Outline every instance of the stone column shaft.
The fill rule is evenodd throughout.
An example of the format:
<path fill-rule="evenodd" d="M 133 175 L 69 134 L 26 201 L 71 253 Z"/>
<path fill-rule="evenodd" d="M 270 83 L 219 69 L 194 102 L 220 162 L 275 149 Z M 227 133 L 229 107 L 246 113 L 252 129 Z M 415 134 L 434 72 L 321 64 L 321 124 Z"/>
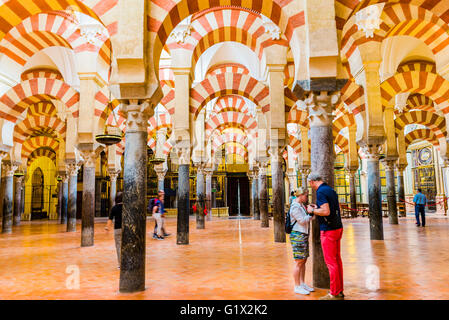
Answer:
<path fill-rule="evenodd" d="M 117 192 L 117 178 L 119 174 L 119 172 L 114 170 L 115 171 L 109 171 L 110 181 L 109 203 L 109 212 L 111 211 L 113 206 L 115 205 L 115 201 Z"/>
<path fill-rule="evenodd" d="M 357 203 L 356 184 L 356 180 L 355 182 L 356 176 L 356 171 L 352 171 L 352 170 L 348 172 L 349 177 L 350 197 L 350 206 L 352 210 L 351 211 L 351 217 L 355 218 L 356 216 L 357 218 Z"/>
<path fill-rule="evenodd" d="M 68 175 L 63 175 L 62 178 L 62 192 L 61 211 L 61 224 L 67 225 L 68 213 L 68 196 L 69 192 L 68 183 L 69 178 Z"/>
<path fill-rule="evenodd" d="M 61 223 L 62 221 L 62 188 L 63 188 L 62 184 L 62 180 L 60 181 L 58 181 L 57 188 L 58 201 L 57 204 L 57 218 Z"/>
<path fill-rule="evenodd" d="M 20 177 L 16 177 L 15 180 L 15 189 L 14 208 L 14 212 L 13 225 L 15 226 L 19 226 L 21 221 L 21 215 L 22 195 L 23 181 L 24 177 Z"/>
<path fill-rule="evenodd" d="M 266 173 L 267 169 L 267 165 L 262 163 L 259 169 L 259 206 L 261 223 L 261 227 L 264 228 L 268 228 L 269 226 L 268 207 L 268 201 L 267 178 Z"/>
<path fill-rule="evenodd" d="M 365 147 L 365 153 L 367 156 L 367 177 L 368 189 L 369 209 L 370 231 L 370 240 L 384 240 L 383 233 L 382 206 L 381 191 L 380 175 L 379 166 L 379 158 L 380 146 L 371 146 L 369 147 Z"/>
<path fill-rule="evenodd" d="M 67 170 L 69 174 L 68 191 L 68 208 L 67 213 L 68 217 L 67 222 L 67 232 L 76 232 L 76 223 L 77 201 L 77 179 L 78 171 L 80 167 L 78 164 L 69 164 Z"/>
<path fill-rule="evenodd" d="M 85 155 L 85 162 L 83 170 L 83 182 L 82 215 L 81 238 L 81 247 L 86 247 L 94 245 L 94 229 L 95 207 L 95 193 L 96 189 L 95 166 L 95 154 Z"/>
<path fill-rule="evenodd" d="M 272 186 L 273 206 L 274 239 L 275 242 L 286 242 L 285 223 L 284 198 L 284 175 L 282 170 L 281 153 L 282 148 L 272 148 L 271 161 Z"/>
<path fill-rule="evenodd" d="M 207 221 L 211 221 L 212 219 L 212 212 L 211 208 L 212 202 L 212 180 L 213 172 L 211 171 L 206 171 L 206 206 L 208 214 L 207 215 Z"/>
<path fill-rule="evenodd" d="M 389 160 L 384 162 L 384 165 L 386 173 L 387 198 L 389 215 L 389 224 L 398 224 L 397 206 L 396 199 L 395 181 L 394 168 L 396 161 Z"/>
<path fill-rule="evenodd" d="M 147 191 L 147 147 L 148 135 L 147 128 L 149 119 L 154 112 L 154 107 L 146 102 L 139 105 L 137 101 L 132 101 L 130 105 L 123 105 L 121 110 L 125 115 L 127 119 L 126 144 L 124 158 L 124 174 L 123 178 L 124 182 L 123 203 L 122 234 L 119 291 L 123 293 L 129 292 L 145 291 L 146 222 L 147 216 L 147 201 L 146 197 Z"/>
<path fill-rule="evenodd" d="M 13 209 L 14 187 L 14 182 L 13 177 L 14 173 L 17 168 L 17 166 L 9 164 L 4 164 L 5 168 L 5 175 L 4 179 L 5 179 L 4 183 L 5 187 L 4 193 L 3 212 L 3 216 L 2 233 L 12 233 L 13 217 Z"/>
<path fill-rule="evenodd" d="M 189 224 L 190 206 L 189 183 L 189 176 L 190 164 L 180 164 L 178 171 L 178 204 L 177 227 L 177 244 L 182 245 L 189 244 Z"/>
<path fill-rule="evenodd" d="M 200 167 L 198 167 L 197 172 L 197 181 L 196 185 L 197 187 L 196 191 L 197 195 L 197 203 L 196 224 L 196 228 L 199 229 L 205 229 L 205 217 L 204 213 L 205 203 L 204 177 L 204 169 Z"/>
<path fill-rule="evenodd" d="M 252 212 L 254 221 L 255 220 L 260 220 L 259 201 L 259 191 L 258 193 L 259 186 L 259 182 L 258 169 L 254 174 L 252 187 L 253 203 L 253 210 Z"/>

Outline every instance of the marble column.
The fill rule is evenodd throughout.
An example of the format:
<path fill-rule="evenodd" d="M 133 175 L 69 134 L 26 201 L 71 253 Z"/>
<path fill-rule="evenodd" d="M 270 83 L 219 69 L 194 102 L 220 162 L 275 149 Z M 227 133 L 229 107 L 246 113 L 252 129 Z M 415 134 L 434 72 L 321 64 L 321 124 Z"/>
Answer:
<path fill-rule="evenodd" d="M 349 177 L 350 197 L 350 201 L 351 215 L 352 219 L 357 217 L 357 200 L 356 187 L 356 183 L 355 178 L 356 180 L 356 174 L 357 170 L 350 168 L 352 169 L 347 169 L 346 171 Z"/>
<path fill-rule="evenodd" d="M 78 172 L 80 168 L 80 164 L 78 163 L 72 162 L 67 164 L 67 171 L 69 176 L 68 189 L 68 195 L 67 218 L 67 232 L 76 232 L 76 223 L 77 201 L 77 188 Z"/>
<path fill-rule="evenodd" d="M 287 174 L 289 185 L 289 189 L 288 196 L 290 197 L 292 191 L 294 191 L 298 188 L 297 179 L 297 173 L 293 171 L 294 172 L 290 172 Z"/>
<path fill-rule="evenodd" d="M 109 214 L 114 204 L 115 206 L 115 202 L 117 191 L 117 179 L 120 171 L 119 170 L 111 169 L 113 170 L 108 170 L 108 173 L 110 177 L 110 183 L 109 202 Z"/>
<path fill-rule="evenodd" d="M 397 175 L 397 182 L 398 194 L 397 199 L 398 203 L 403 203 L 404 205 L 404 211 L 399 213 L 401 217 L 405 217 L 406 216 L 405 207 L 405 192 L 404 175 L 405 165 L 396 165 Z"/>
<path fill-rule="evenodd" d="M 67 224 L 68 214 L 68 192 L 69 188 L 68 187 L 69 175 L 65 173 L 64 172 L 61 176 L 62 180 L 61 179 L 62 189 L 61 210 L 61 218 L 60 223 L 65 225 Z"/>
<path fill-rule="evenodd" d="M 84 159 L 83 174 L 83 185 L 82 208 L 81 242 L 81 247 L 88 247 L 94 245 L 94 229 L 95 207 L 96 178 L 95 172 L 96 158 L 96 153 L 93 151 L 86 151 L 81 153 Z"/>
<path fill-rule="evenodd" d="M 197 174 L 196 189 L 197 201 L 196 224 L 196 228 L 199 229 L 205 229 L 205 219 L 204 210 L 205 206 L 204 173 L 204 169 L 203 165 L 198 165 L 197 168 Z"/>
<path fill-rule="evenodd" d="M 268 203 L 267 177 L 266 175 L 267 173 L 267 166 L 268 166 L 266 162 L 261 162 L 259 165 L 259 191 L 259 206 L 261 223 L 261 227 L 264 228 L 269 228 Z"/>
<path fill-rule="evenodd" d="M 189 175 L 190 167 L 190 149 L 186 147 L 181 149 L 180 154 L 179 160 L 178 177 L 178 203 L 177 226 L 177 245 L 184 245 L 189 244 L 189 227 L 190 205 L 190 195 L 189 191 L 190 187 Z"/>
<path fill-rule="evenodd" d="M 14 187 L 14 172 L 17 170 L 18 166 L 13 163 L 9 161 L 5 161 L 3 165 L 5 172 L 4 182 L 5 188 L 4 192 L 3 213 L 2 233 L 12 233 L 13 217 L 13 209 Z"/>
<path fill-rule="evenodd" d="M 157 175 L 158 179 L 158 191 L 160 190 L 164 190 L 164 188 L 165 176 L 167 171 L 163 166 L 163 164 L 157 166 L 156 165 L 154 169 Z"/>
<path fill-rule="evenodd" d="M 248 177 L 250 193 L 250 215 L 252 215 L 254 211 L 254 192 L 253 194 L 254 188 L 254 175 L 252 171 L 250 170 L 248 173 Z"/>
<path fill-rule="evenodd" d="M 124 159 L 124 176 L 122 236 L 119 291 L 122 293 L 142 291 L 145 290 L 145 267 L 146 245 L 146 225 L 147 211 L 146 213 L 147 201 L 146 197 L 147 191 L 147 161 L 148 121 L 154 112 L 154 107 L 147 102 L 140 104 L 136 101 L 130 101 L 130 105 L 122 105 L 121 110 L 127 120 L 127 128 L 125 137 L 126 141 Z"/>
<path fill-rule="evenodd" d="M 307 178 L 310 173 L 310 168 L 306 167 L 303 167 L 299 169 L 299 171 L 301 175 L 301 184 L 302 188 L 307 189 L 308 189 L 308 185 Z"/>
<path fill-rule="evenodd" d="M 101 215 L 101 191 L 102 177 L 100 176 L 95 176 L 95 180 L 94 197 L 94 217 L 100 217 Z"/>
<path fill-rule="evenodd" d="M 379 163 L 381 149 L 381 145 L 371 145 L 369 146 L 364 146 L 363 149 L 367 159 L 367 175 L 369 207 L 370 233 L 370 240 L 384 240 L 383 231 L 382 208 L 381 189 Z"/>
<path fill-rule="evenodd" d="M 216 192 L 212 192 L 212 199 L 211 208 L 215 208 L 217 207 L 216 202 Z M 213 190 L 217 190 L 218 182 L 217 178 L 212 178 L 212 188 Z"/>
<path fill-rule="evenodd" d="M 19 176 L 21 177 L 15 177 L 15 189 L 14 206 L 14 210 L 13 225 L 15 226 L 19 226 L 21 221 L 21 212 L 22 196 L 22 192 L 24 176 Z"/>
<path fill-rule="evenodd" d="M 206 178 L 206 202 L 207 214 L 208 212 L 206 221 L 211 221 L 212 219 L 212 211 L 211 207 L 212 203 L 212 184 L 213 170 L 211 169 L 207 169 L 205 170 Z"/>
<path fill-rule="evenodd" d="M 332 125 L 333 116 L 332 114 L 336 96 L 329 95 L 326 91 L 319 95 L 312 92 L 305 101 L 309 112 L 311 148 L 311 172 L 320 175 L 327 184 L 332 187 L 334 186 L 334 147 Z M 330 281 L 328 269 L 325 263 L 321 244 L 319 222 L 315 219 L 312 223 L 312 234 L 311 238 L 313 255 L 313 283 L 315 287 L 322 288 L 329 288 Z M 316 199 L 316 193 L 314 190 L 312 198 Z"/>
<path fill-rule="evenodd" d="M 272 188 L 273 216 L 274 230 L 274 242 L 286 242 L 285 223 L 284 196 L 284 174 L 282 168 L 282 154 L 283 148 L 278 146 L 274 147 L 273 146 L 270 148 L 271 164 Z"/>
<path fill-rule="evenodd" d="M 57 218 L 60 222 L 62 219 L 62 191 L 63 187 L 62 186 L 62 179 L 59 174 L 57 177 L 57 199 Z"/>
<path fill-rule="evenodd" d="M 389 215 L 389 224 L 398 224 L 398 216 L 397 211 L 395 178 L 394 170 L 396 162 L 396 159 L 392 160 L 387 160 L 383 161 L 384 166 L 386 175 L 387 199 Z"/>
<path fill-rule="evenodd" d="M 252 213 L 254 221 L 255 220 L 259 220 L 261 219 L 260 215 L 259 206 L 259 191 L 258 193 L 259 187 L 259 170 L 256 166 L 253 170 L 253 182 L 252 186 L 253 202 L 253 209 Z"/>

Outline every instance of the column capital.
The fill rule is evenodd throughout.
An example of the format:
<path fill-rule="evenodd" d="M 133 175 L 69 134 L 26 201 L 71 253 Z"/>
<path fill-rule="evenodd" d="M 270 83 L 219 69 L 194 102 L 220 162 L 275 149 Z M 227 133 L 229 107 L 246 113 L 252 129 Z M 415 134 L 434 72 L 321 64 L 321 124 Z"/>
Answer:
<path fill-rule="evenodd" d="M 352 167 L 345 167 L 345 172 L 350 178 L 354 178 L 357 172 L 358 168 Z"/>
<path fill-rule="evenodd" d="M 290 184 L 295 184 L 297 179 L 297 173 L 295 172 L 289 172 L 287 175 L 288 181 L 289 179 Z"/>
<path fill-rule="evenodd" d="M 16 170 L 18 169 L 19 165 L 18 165 L 13 162 L 11 162 L 9 161 L 4 164 L 5 176 L 8 177 L 13 177 Z"/>
<path fill-rule="evenodd" d="M 126 125 L 127 123 L 127 132 L 146 132 L 148 127 L 148 121 L 154 113 L 154 106 L 150 102 L 146 101 L 141 104 L 140 105 L 138 100 L 131 100 L 129 105 L 124 104 L 120 107 L 120 111 L 124 114 L 127 120 Z"/>
<path fill-rule="evenodd" d="M 309 119 L 310 127 L 328 126 L 332 125 L 333 117 L 332 112 L 333 114 L 334 107 L 338 102 L 340 97 L 339 93 L 333 93 L 325 91 L 321 91 L 319 95 L 315 92 L 310 92 L 304 101 L 308 111 L 309 115 Z"/>
<path fill-rule="evenodd" d="M 379 161 L 381 152 L 382 150 L 382 145 L 379 145 L 375 144 L 373 145 L 368 145 L 362 146 L 362 151 L 365 155 L 368 161 Z"/>
<path fill-rule="evenodd" d="M 76 162 L 70 162 L 66 163 L 66 170 L 69 176 L 77 176 L 78 174 L 79 169 L 81 168 L 81 164 Z"/>
<path fill-rule="evenodd" d="M 209 179 L 213 177 L 214 170 L 211 168 L 206 168 L 205 167 L 204 172 L 206 176 L 206 178 L 210 178 Z"/>
<path fill-rule="evenodd" d="M 120 170 L 112 169 L 108 169 L 108 174 L 110 178 L 110 181 L 113 182 L 117 181 L 117 179 L 121 171 Z"/>
<path fill-rule="evenodd" d="M 91 168 L 96 166 L 96 161 L 97 155 L 95 151 L 91 150 L 80 150 L 80 153 L 83 159 L 83 163 L 85 167 L 87 167 Z"/>
<path fill-rule="evenodd" d="M 190 165 L 190 161 L 191 151 L 190 142 L 186 140 L 184 140 L 176 143 L 176 144 L 173 148 L 174 153 L 177 155 L 178 159 L 178 164 L 181 165 Z"/>
<path fill-rule="evenodd" d="M 268 152 L 270 156 L 270 159 L 271 163 L 280 162 L 282 162 L 282 154 L 286 147 L 278 145 L 274 145 L 269 148 Z"/>
<path fill-rule="evenodd" d="M 158 181 L 164 180 L 166 175 L 167 169 L 164 168 L 162 163 L 162 165 L 158 165 L 154 167 L 154 169 L 157 175 L 158 179 Z"/>
<path fill-rule="evenodd" d="M 299 173 L 303 174 L 301 175 L 306 175 L 310 174 L 311 170 L 310 167 L 308 167 L 302 166 L 304 167 L 301 167 L 298 169 Z"/>
<path fill-rule="evenodd" d="M 7 158 L 8 152 L 4 151 L 2 151 L 0 150 L 0 161 L 2 161 L 6 156 Z"/>
<path fill-rule="evenodd" d="M 266 176 L 268 167 L 268 162 L 259 162 L 259 177 L 262 176 Z"/>
<path fill-rule="evenodd" d="M 383 161 L 382 159 L 382 164 L 383 164 L 386 171 L 394 171 L 395 167 L 397 162 L 396 159 L 384 159 Z"/>

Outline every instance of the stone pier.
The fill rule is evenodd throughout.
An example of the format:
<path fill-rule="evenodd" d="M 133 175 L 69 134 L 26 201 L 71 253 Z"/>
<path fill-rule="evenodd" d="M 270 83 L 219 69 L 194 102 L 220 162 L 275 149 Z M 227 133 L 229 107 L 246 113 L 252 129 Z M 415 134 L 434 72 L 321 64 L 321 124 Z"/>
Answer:
<path fill-rule="evenodd" d="M 83 174 L 83 185 L 82 208 L 81 242 L 81 247 L 88 247 L 94 245 L 94 229 L 95 207 L 95 202 L 96 180 L 95 173 L 96 155 L 94 151 L 86 151 L 81 153 L 84 159 Z"/>
<path fill-rule="evenodd" d="M 264 228 L 269 228 L 268 203 L 267 177 L 266 175 L 267 173 L 267 162 L 260 162 L 259 167 L 259 191 L 259 206 L 261 223 L 261 227 Z"/>
<path fill-rule="evenodd" d="M 80 168 L 80 164 L 75 162 L 71 162 L 67 164 L 67 171 L 69 176 L 68 189 L 67 224 L 67 232 L 76 232 L 76 223 L 77 201 L 77 188 L 78 172 Z"/>

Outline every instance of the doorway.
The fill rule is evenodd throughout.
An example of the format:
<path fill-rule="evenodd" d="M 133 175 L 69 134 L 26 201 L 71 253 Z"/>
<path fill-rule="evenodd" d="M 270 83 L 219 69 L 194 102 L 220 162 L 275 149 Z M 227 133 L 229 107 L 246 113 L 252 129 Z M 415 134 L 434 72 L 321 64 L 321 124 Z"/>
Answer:
<path fill-rule="evenodd" d="M 239 206 L 240 208 L 240 214 L 243 216 L 250 216 L 250 199 L 249 180 L 247 176 L 227 176 L 227 205 L 229 208 L 229 216 L 237 216 L 239 213 Z"/>

